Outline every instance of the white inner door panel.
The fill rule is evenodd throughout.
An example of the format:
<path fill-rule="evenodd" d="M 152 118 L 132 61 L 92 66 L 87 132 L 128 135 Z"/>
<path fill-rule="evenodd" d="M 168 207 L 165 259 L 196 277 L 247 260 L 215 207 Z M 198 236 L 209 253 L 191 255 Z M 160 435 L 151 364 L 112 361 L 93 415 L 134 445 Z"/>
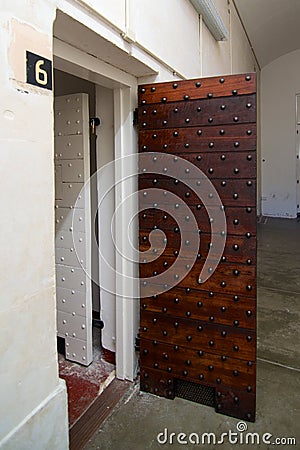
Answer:
<path fill-rule="evenodd" d="M 56 179 L 55 212 L 56 237 L 55 241 L 56 263 L 57 328 L 58 336 L 65 338 L 66 358 L 84 365 L 89 365 L 92 361 L 92 296 L 91 281 L 89 277 L 91 270 L 91 229 L 90 192 L 86 190 L 81 191 L 85 183 L 90 177 L 89 123 L 88 94 L 79 94 L 55 97 L 55 167 Z"/>

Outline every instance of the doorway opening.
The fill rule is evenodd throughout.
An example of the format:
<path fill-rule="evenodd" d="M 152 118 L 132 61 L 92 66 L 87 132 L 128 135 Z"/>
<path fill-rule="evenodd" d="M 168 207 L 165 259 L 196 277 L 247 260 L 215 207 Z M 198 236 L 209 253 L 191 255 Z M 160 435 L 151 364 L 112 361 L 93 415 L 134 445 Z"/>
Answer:
<path fill-rule="evenodd" d="M 112 195 L 102 207 L 107 209 L 97 215 L 99 183 L 91 183 L 89 190 L 82 195 L 81 190 L 84 184 L 101 166 L 105 161 L 114 158 L 113 137 L 113 91 L 61 70 L 54 69 L 55 147 L 55 219 L 57 298 L 59 376 L 66 381 L 68 393 L 69 424 L 71 428 L 115 377 L 114 337 L 115 333 L 115 316 L 113 305 L 105 318 L 109 319 L 103 324 L 101 311 L 102 301 L 107 303 L 107 293 L 101 291 L 99 284 L 99 256 L 98 245 L 102 245 L 105 232 L 101 227 L 101 213 L 107 218 L 114 210 L 114 200 Z M 102 109 L 106 111 L 102 137 L 90 123 Z M 104 253 L 111 250 L 110 260 L 114 259 L 113 250 L 105 245 Z M 105 331 L 106 349 L 102 345 L 104 324 Z"/>
<path fill-rule="evenodd" d="M 105 184 L 113 187 L 98 210 L 99 242 L 99 252 L 97 256 L 99 263 L 100 295 L 100 319 L 105 324 L 101 332 L 101 342 L 103 349 L 114 353 L 116 378 L 131 381 L 135 379 L 138 368 L 138 356 L 134 345 L 139 326 L 139 306 L 136 300 L 139 296 L 138 267 L 134 260 L 134 251 L 129 243 L 137 241 L 137 221 L 130 229 L 125 225 L 137 216 L 138 206 L 136 198 L 131 203 L 130 208 L 123 206 L 123 200 L 136 190 L 136 160 L 131 158 L 127 164 L 117 163 L 137 152 L 137 140 L 136 131 L 133 126 L 133 112 L 137 104 L 137 77 L 157 73 L 154 69 L 130 56 L 122 51 L 114 52 L 115 48 L 111 43 L 82 23 L 58 10 L 54 24 L 53 34 L 53 63 L 56 79 L 59 71 L 79 79 L 81 86 L 76 87 L 76 92 L 84 105 L 86 93 L 82 88 L 82 82 L 92 84 L 95 97 L 95 117 L 101 118 L 101 124 L 97 129 L 96 154 L 97 170 L 110 162 L 110 170 L 101 178 L 97 171 L 97 185 L 95 189 L 101 202 Z M 65 89 L 60 91 L 56 83 L 56 98 L 75 95 Z M 114 380 L 102 395 L 101 403 L 104 396 L 110 391 L 117 392 L 114 387 L 119 380 Z M 110 64 L 104 61 L 103 56 L 111 53 Z M 111 220 L 116 210 L 118 214 L 118 220 Z M 93 48 L 94 56 L 86 50 Z M 86 124 L 91 116 L 88 111 Z M 75 424 L 80 428 L 81 419 Z M 66 83 L 68 90 L 72 81 Z M 122 70 L 130 66 L 130 70 Z M 92 320 L 92 301 L 91 303 L 91 316 Z"/>

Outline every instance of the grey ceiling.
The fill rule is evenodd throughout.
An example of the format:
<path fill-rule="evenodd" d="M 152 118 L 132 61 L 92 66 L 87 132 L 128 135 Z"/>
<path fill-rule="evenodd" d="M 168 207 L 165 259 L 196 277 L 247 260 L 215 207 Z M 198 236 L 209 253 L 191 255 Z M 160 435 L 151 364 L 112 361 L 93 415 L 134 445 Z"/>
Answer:
<path fill-rule="evenodd" d="M 234 0 L 235 3 L 246 29 L 261 68 L 275 59 L 285 54 L 300 48 L 300 0 Z"/>

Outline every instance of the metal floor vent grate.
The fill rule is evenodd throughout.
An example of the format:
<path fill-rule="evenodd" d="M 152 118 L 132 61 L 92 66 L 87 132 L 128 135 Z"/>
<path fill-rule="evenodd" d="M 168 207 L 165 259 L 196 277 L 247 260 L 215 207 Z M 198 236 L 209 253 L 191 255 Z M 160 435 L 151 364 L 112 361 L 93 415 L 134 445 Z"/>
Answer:
<path fill-rule="evenodd" d="M 215 407 L 215 389 L 211 387 L 200 385 L 196 383 L 180 380 L 176 380 L 175 385 L 175 396 L 191 401 L 208 406 Z"/>

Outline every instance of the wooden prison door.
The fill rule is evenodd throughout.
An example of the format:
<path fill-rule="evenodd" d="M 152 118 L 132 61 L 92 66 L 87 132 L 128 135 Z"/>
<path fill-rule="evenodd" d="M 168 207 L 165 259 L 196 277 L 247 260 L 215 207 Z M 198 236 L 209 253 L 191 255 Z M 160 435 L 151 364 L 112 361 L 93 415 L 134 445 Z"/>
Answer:
<path fill-rule="evenodd" d="M 215 407 L 218 412 L 251 421 L 255 421 L 256 363 L 256 75 L 247 74 L 143 85 L 139 86 L 138 120 L 139 126 L 139 234 L 141 297 L 140 338 L 141 390 L 170 398 L 179 396 Z"/>

